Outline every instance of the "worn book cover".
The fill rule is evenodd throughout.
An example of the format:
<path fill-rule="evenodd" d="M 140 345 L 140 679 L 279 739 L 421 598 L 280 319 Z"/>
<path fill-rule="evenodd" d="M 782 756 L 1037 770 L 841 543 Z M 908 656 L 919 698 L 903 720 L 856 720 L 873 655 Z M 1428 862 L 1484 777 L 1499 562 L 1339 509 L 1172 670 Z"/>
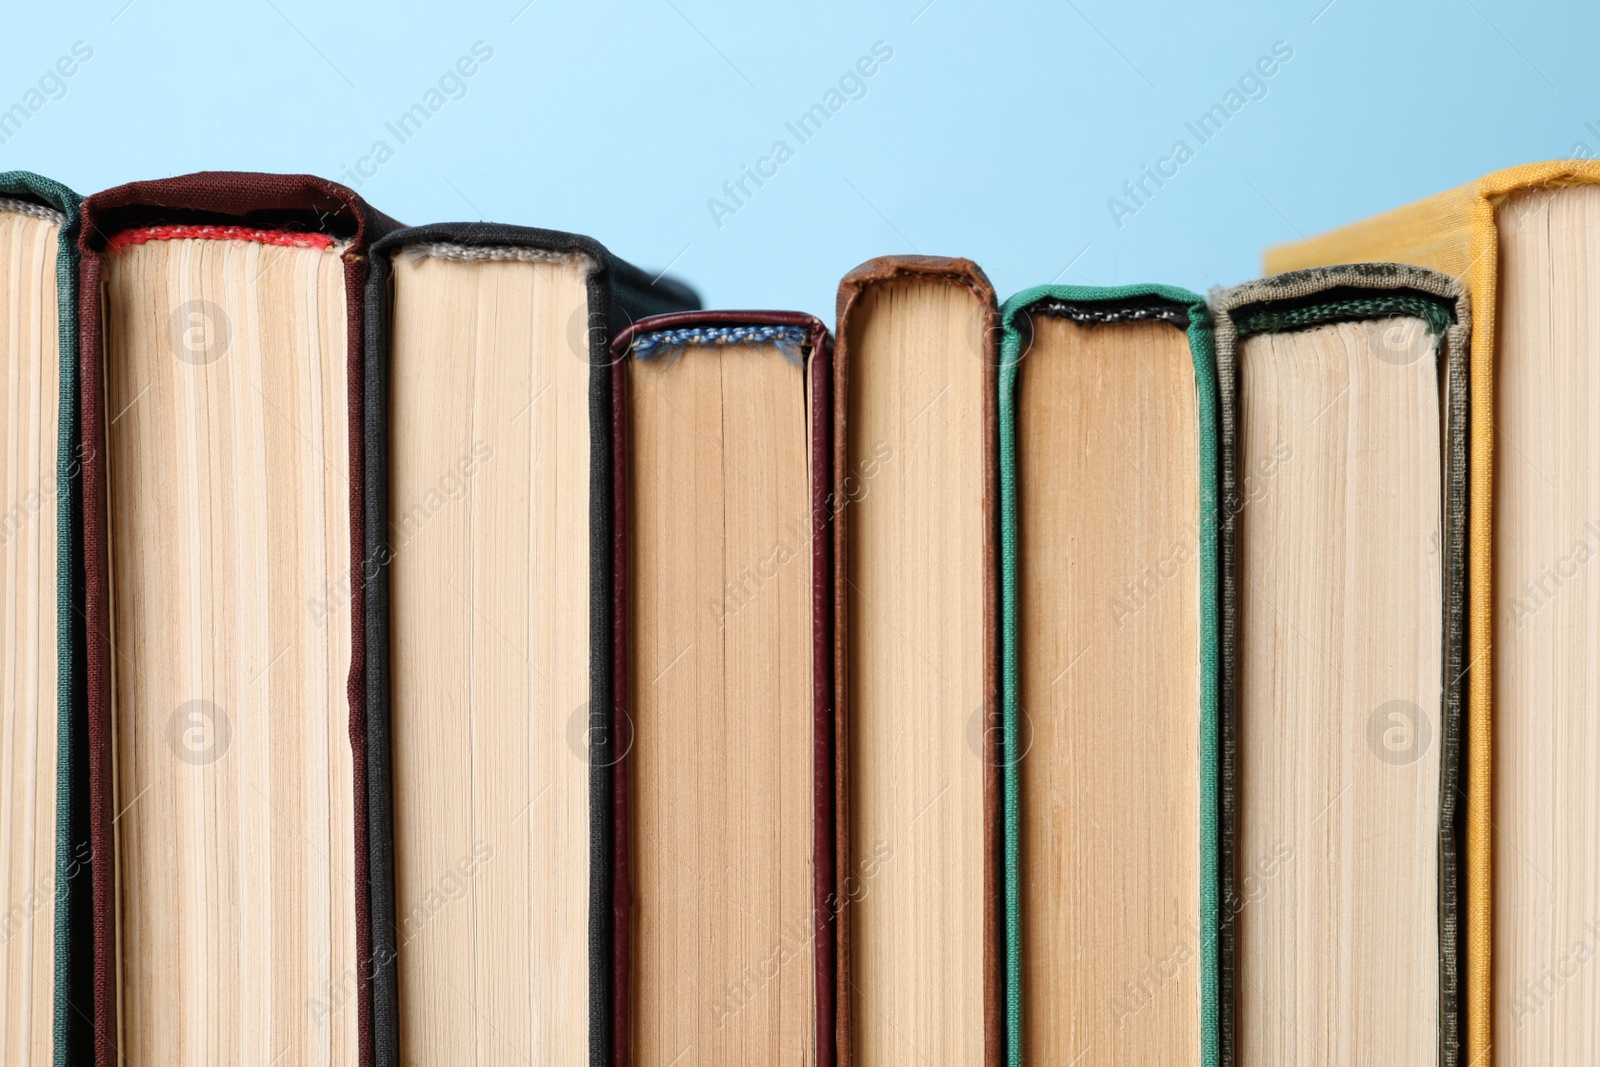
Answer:
<path fill-rule="evenodd" d="M 1284 1062 L 1312 1053 L 1335 1063 L 1456 1064 L 1461 1042 L 1457 854 L 1465 609 L 1468 299 L 1448 275 L 1413 266 L 1370 263 L 1291 272 L 1214 294 L 1220 407 L 1223 648 L 1221 680 L 1221 1058 L 1224 1065 Z"/>
<path fill-rule="evenodd" d="M 1583 612 L 1561 618 L 1544 610 L 1552 592 L 1546 570 L 1571 555 L 1575 538 L 1583 542 L 1582 494 L 1543 495 L 1558 484 L 1555 457 L 1578 454 L 1573 434 L 1591 434 L 1581 412 L 1553 420 L 1557 395 L 1577 404 L 1582 388 L 1574 377 L 1593 361 L 1596 343 L 1582 310 L 1595 303 L 1584 249 L 1600 188 L 1600 163 L 1562 159 L 1513 167 L 1372 218 L 1266 251 L 1266 270 L 1276 272 L 1337 263 L 1390 260 L 1434 268 L 1464 280 L 1474 312 L 1470 360 L 1470 475 L 1467 568 L 1469 597 L 1464 764 L 1463 976 L 1464 1060 L 1479 1066 L 1504 1053 L 1516 1064 L 1559 1058 L 1600 1001 L 1600 978 L 1564 984 L 1560 997 L 1545 985 L 1543 967 L 1591 936 L 1573 922 L 1548 930 L 1532 917 L 1559 905 L 1536 887 L 1554 892 L 1593 840 L 1599 821 L 1592 812 L 1560 842 L 1549 841 L 1538 814 L 1556 802 L 1552 791 L 1580 790 L 1587 773 L 1576 767 L 1551 775 L 1550 767 L 1589 757 L 1571 746 L 1552 750 L 1561 723 L 1583 714 L 1581 695 L 1553 704 L 1523 689 L 1550 672 L 1549 654 L 1592 629 Z M 1534 630 L 1522 625 L 1530 613 L 1538 616 Z M 1570 896 L 1579 912 L 1594 910 Z M 1512 709 L 1494 712 L 1510 698 Z"/>
<path fill-rule="evenodd" d="M 838 873 L 844 902 L 838 921 L 838 1058 L 841 1066 L 899 1058 L 909 1046 L 937 1062 L 999 1064 L 1004 1040 L 1000 992 L 998 584 L 995 377 L 997 313 L 992 286 L 977 264 L 958 258 L 903 256 L 869 260 L 842 278 L 838 291 L 834 385 L 835 485 L 842 504 L 835 512 L 835 694 L 837 721 Z"/>

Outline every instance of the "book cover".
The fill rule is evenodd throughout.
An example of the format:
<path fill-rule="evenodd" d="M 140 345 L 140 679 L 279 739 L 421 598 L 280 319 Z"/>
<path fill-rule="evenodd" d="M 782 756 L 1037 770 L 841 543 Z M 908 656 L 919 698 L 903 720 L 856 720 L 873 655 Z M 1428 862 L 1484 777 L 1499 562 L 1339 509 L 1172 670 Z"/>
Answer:
<path fill-rule="evenodd" d="M 103 1067 L 120 1062 L 119 1033 L 140 1032 L 139 1021 L 118 1007 L 127 979 L 119 973 L 128 950 L 127 929 L 119 929 L 114 841 L 128 833 L 127 811 L 117 811 L 113 677 L 131 684 L 139 678 L 139 662 L 128 660 L 129 647 L 113 638 L 113 564 L 121 570 L 133 561 L 110 557 L 113 532 L 128 522 L 112 523 L 108 508 L 134 502 L 114 499 L 111 486 L 117 470 L 107 461 L 111 430 L 128 410 L 107 410 L 107 345 L 110 298 L 105 295 L 111 257 L 148 242 L 238 242 L 281 251 L 307 249 L 338 256 L 342 291 L 343 369 L 329 368 L 347 396 L 343 422 L 326 428 L 348 454 L 348 557 L 354 564 L 362 560 L 364 378 L 364 300 L 370 241 L 398 225 L 341 186 L 309 176 L 206 172 L 176 178 L 130 184 L 93 195 L 84 202 L 79 289 L 92 295 L 79 311 L 83 468 L 87 715 L 90 833 L 92 846 L 95 1061 Z M 330 573 L 325 597 L 347 601 L 349 616 L 347 706 L 326 707 L 326 725 L 346 721 L 355 767 L 365 764 L 366 638 L 361 566 L 351 566 L 347 580 Z M 193 337 L 182 306 L 174 311 L 173 358 L 191 370 L 212 369 L 229 344 L 219 336 Z M 365 778 L 353 776 L 354 883 L 368 884 Z M 355 960 L 371 959 L 371 930 L 366 893 L 354 893 Z M 357 998 L 359 1062 L 374 1063 L 372 1021 L 365 994 Z M 239 338 L 249 345 L 272 334 L 270 323 Z M 365 987 L 364 967 L 354 966 L 353 983 Z M 202 327 L 216 329 L 216 316 L 202 313 Z M 142 654 L 166 655 L 160 645 L 142 646 Z M 226 745 L 217 734 L 209 751 L 220 755 Z M 197 714 L 213 729 L 218 723 L 202 707 Z M 270 264 L 255 274 L 254 282 L 271 273 Z M 330 988 L 345 981 L 335 974 Z M 332 588 L 347 583 L 348 594 Z"/>
<path fill-rule="evenodd" d="M 748 1058 L 753 1048 L 776 1049 L 782 1062 L 835 1064 L 835 926 L 842 902 L 835 872 L 833 522 L 839 506 L 833 482 L 832 341 L 823 323 L 808 314 L 773 311 L 694 311 L 652 316 L 621 330 L 613 343 L 616 377 L 612 395 L 614 679 L 611 733 L 631 740 L 612 773 L 612 1063 L 653 1059 L 636 1047 L 688 1042 L 704 1055 Z M 676 951 L 701 939 L 695 965 L 730 979 L 720 988 L 681 983 Z M 715 867 L 675 878 L 670 871 L 695 864 L 688 855 L 662 869 L 663 850 L 677 856 L 688 838 L 706 844 Z M 651 598 L 659 585 L 696 601 L 657 605 Z M 662 482 L 673 472 L 695 480 L 691 497 Z M 721 794 L 711 781 L 721 781 L 732 809 L 720 817 L 710 810 Z M 719 727 L 721 704 L 738 696 L 725 712 L 742 723 L 730 732 Z M 810 956 L 810 973 L 786 980 L 786 969 Z M 665 630 L 698 633 L 680 650 Z M 693 561 L 663 547 L 694 544 Z M 742 951 L 752 945 L 761 953 L 753 971 Z M 687 775 L 702 785 L 680 796 Z M 751 913 L 776 917 L 752 925 Z M 710 1018 L 699 1008 L 711 996 Z"/>
<path fill-rule="evenodd" d="M 1001 676 L 1006 1062 L 1015 1066 L 1040 1055 L 1157 1056 L 1171 1063 L 1218 1064 L 1219 738 L 1218 436 L 1215 363 L 1210 314 L 1200 296 L 1173 287 L 1146 285 L 1109 288 L 1045 285 L 1018 292 L 1001 308 L 1002 337 L 998 370 L 1000 517 Z M 1178 738 L 1171 757 L 1186 768 L 1174 775 L 1150 765 L 1118 767 L 1115 777 L 1137 783 L 1138 799 L 1108 799 L 1109 809 L 1149 814 L 1150 822 L 1133 827 L 1106 863 L 1170 872 L 1173 882 L 1135 879 L 1151 896 L 1112 887 L 1109 898 L 1082 902 L 1088 928 L 1060 927 L 1074 896 L 1041 910 L 1024 909 L 1024 894 L 1043 892 L 1052 871 L 1090 864 L 1100 826 L 1068 846 L 1057 824 L 1096 819 L 1093 791 L 1066 811 L 1050 810 L 1060 788 L 1091 789 L 1092 770 L 1071 756 L 1070 722 L 1090 732 L 1097 712 L 1109 707 L 1151 725 L 1138 727 L 1140 738 L 1154 738 L 1164 722 Z M 1082 397 L 1051 377 L 1033 411 L 1042 427 L 1029 436 L 1035 485 L 1019 484 L 1019 377 L 1042 360 L 1064 363 L 1085 363 Z M 1139 680 L 1162 675 L 1152 646 L 1183 640 L 1184 621 L 1161 621 L 1115 645 L 1146 610 L 1179 616 L 1194 610 L 1192 648 L 1174 652 L 1174 671 L 1190 675 L 1192 707 L 1168 705 L 1165 685 L 1146 692 L 1128 672 L 1131 657 Z M 1060 517 L 1038 523 L 1039 546 L 1024 543 L 1018 501 L 1027 494 L 1035 511 L 1071 514 L 1089 507 L 1107 543 L 1133 546 L 1134 559 L 1105 560 L 1095 553 L 1093 534 Z M 1087 656 L 1101 657 L 1121 695 L 1090 685 L 1075 704 L 1056 687 Z M 1064 663 L 1042 664 L 1056 635 L 1051 618 L 1102 613 L 1109 595 L 1112 619 L 1099 631 L 1081 620 Z M 1093 959 L 1092 975 L 1080 975 L 1072 962 L 1038 961 L 1036 987 L 1025 990 L 1025 958 L 1041 957 L 1062 937 L 1072 960 Z M 1073 469 L 1082 451 L 1084 464 L 1125 474 L 1121 489 L 1094 476 L 1047 485 L 1051 470 Z M 1172 408 L 1182 426 L 1167 455 L 1152 438 L 1164 435 L 1157 412 Z M 1047 700 L 1024 711 L 1024 652 L 1036 673 L 1051 680 L 1027 690 Z M 1137 395 L 1104 394 L 1103 375 L 1149 382 Z M 1192 506 L 1183 513 L 1183 486 L 1169 485 L 1190 450 Z M 1181 359 L 1170 367 L 1155 354 L 1169 331 L 1180 337 Z M 1173 1005 L 1155 1037 L 1135 1038 L 1139 1028 L 1165 1004 Z M 1183 916 L 1164 927 L 1147 919 L 1152 912 L 1164 914 L 1175 893 Z M 1134 504 L 1141 483 L 1157 480 L 1159 506 Z M 1173 835 L 1178 858 L 1151 847 L 1166 822 Z M 1068 577 L 1025 577 L 1028 569 L 1043 573 L 1064 552 Z M 1027 794 L 1041 803 L 1031 812 L 1023 800 L 1023 775 L 1044 779 Z M 1047 343 L 1041 334 L 1052 320 L 1073 324 Z M 1049 410 L 1062 410 L 1069 427 L 1050 434 Z M 1094 344 L 1106 346 L 1109 369 L 1090 363 Z M 1085 497 L 1101 483 L 1120 504 Z M 1046 1010 L 1029 1024 L 1025 995 Z M 1111 870 L 1081 876 L 1116 886 Z M 1193 992 L 1186 1005 L 1171 988 L 1174 981 Z M 1187 597 L 1159 586 L 1192 582 Z M 1042 929 L 1027 929 L 1024 910 L 1034 910 Z M 1066 783 L 1054 783 L 1049 771 L 1059 759 Z M 1147 975 L 1141 964 L 1161 958 L 1161 972 Z M 1132 956 L 1118 967 L 1107 963 L 1120 950 Z M 1025 569 L 1021 560 L 1030 548 L 1041 554 Z M 1113 1049 L 1112 1042 L 1135 1040 L 1149 1043 Z M 1110 780 L 1099 783 L 1101 796 L 1118 788 Z M 1144 759 L 1149 742 L 1127 750 Z M 1146 335 L 1126 329 L 1152 323 Z M 1095 762 L 1119 759 L 1107 750 Z M 1130 999 L 1128 980 L 1142 991 Z M 1061 1032 L 1048 1044 L 1044 1029 Z"/>
<path fill-rule="evenodd" d="M 422 952 L 414 912 L 422 906 L 417 879 L 397 878 L 395 850 L 397 730 L 408 731 L 416 749 L 418 716 L 433 707 L 466 702 L 462 722 L 476 713 L 474 700 L 439 681 L 463 655 L 435 640 L 412 654 L 407 687 L 396 680 L 394 641 L 409 640 L 426 618 L 397 617 L 391 596 L 397 567 L 414 566 L 403 578 L 415 591 L 472 571 L 472 557 L 505 579 L 522 552 L 560 549 L 562 558 L 544 561 L 578 583 L 543 594 L 538 609 L 555 628 L 585 631 L 580 662 L 562 666 L 587 695 L 585 720 L 552 725 L 586 762 L 585 832 L 573 841 L 570 827 L 548 826 L 549 856 L 569 847 L 588 853 L 573 863 L 587 883 L 587 920 L 552 931 L 548 960 L 584 957 L 588 971 L 577 981 L 553 975 L 560 988 L 576 989 L 587 1002 L 587 1018 L 545 1018 L 543 1056 L 580 1044 L 593 1065 L 612 1063 L 609 991 L 612 974 L 612 783 L 620 756 L 613 731 L 612 478 L 613 336 L 644 316 L 697 305 L 695 293 L 669 277 L 652 277 L 580 235 L 496 223 L 432 224 L 390 233 L 375 244 L 367 297 L 366 515 L 368 692 L 367 712 L 374 1018 L 377 1063 L 389 1066 L 428 1051 L 410 1047 L 402 1034 L 438 1031 L 426 1018 L 404 1019 L 400 972 L 406 947 Z M 470 534 L 437 546 L 428 540 L 445 505 L 428 504 L 439 489 L 437 464 L 426 468 L 427 486 L 396 489 L 398 461 L 415 468 L 438 419 L 471 422 L 478 437 L 439 445 L 472 458 L 459 472 L 450 464 L 446 475 L 470 486 L 448 493 L 455 507 L 475 493 L 485 511 L 480 527 L 566 478 L 548 465 L 574 443 L 582 469 L 561 499 L 540 497 L 538 521 L 492 555 L 458 558 Z M 413 864 L 434 862 L 437 848 L 508 850 L 506 841 L 442 843 L 421 833 L 412 839 Z M 410 273 L 426 262 L 466 278 L 483 269 L 499 272 L 479 290 L 445 291 L 446 276 Z M 511 663 L 534 662 L 537 676 L 555 673 L 536 651 L 495 646 L 493 656 Z M 453 318 L 431 334 L 417 316 L 457 313 L 476 322 L 470 344 Z M 500 376 L 481 402 L 458 394 L 473 375 Z M 513 440 L 538 422 L 539 445 L 526 455 Z M 462 630 L 487 617 L 491 605 L 472 608 Z M 557 290 L 574 302 L 570 315 L 550 301 Z M 510 405 L 508 422 L 489 409 L 501 399 Z M 411 994 L 422 1005 L 441 1000 L 420 988 Z M 534 332 L 497 334 L 520 320 Z M 483 795 L 464 802 L 492 808 L 497 798 Z M 443 780 L 434 785 L 456 794 L 463 783 Z M 562 500 L 583 514 L 560 519 Z M 564 540 L 557 526 L 572 528 L 575 541 Z M 484 932 L 498 945 L 503 937 L 492 928 Z M 467 951 L 474 934 L 455 939 Z M 402 785 L 414 797 L 422 784 Z"/>
<path fill-rule="evenodd" d="M 1269 1042 L 1285 1025 L 1318 1026 L 1302 1016 L 1360 999 L 1387 1005 L 1359 1029 L 1341 1030 L 1329 1055 L 1348 1056 L 1393 1026 L 1436 1015 L 1436 1036 L 1405 1031 L 1407 1053 L 1386 1044 L 1386 1053 L 1453 1065 L 1460 1049 L 1457 815 L 1465 643 L 1469 301 L 1458 282 L 1443 274 L 1414 266 L 1370 263 L 1292 272 L 1214 293 L 1220 414 L 1222 651 L 1220 736 L 1221 996 L 1220 1056 L 1224 1065 L 1272 1056 L 1269 1048 L 1240 1049 L 1247 992 L 1266 1021 L 1248 1028 L 1254 1041 Z M 1273 345 L 1252 358 L 1277 362 L 1289 386 L 1278 390 L 1265 378 L 1256 397 L 1245 397 L 1245 344 Z M 1361 534 L 1414 484 L 1427 504 L 1414 524 L 1399 516 L 1381 539 Z M 1279 546 L 1291 525 L 1314 558 L 1260 547 L 1245 567 L 1245 522 L 1266 528 Z M 1240 945 L 1246 918 L 1253 924 L 1257 958 L 1305 964 L 1305 976 L 1246 972 Z M 1393 429 L 1405 420 L 1379 404 L 1408 397 L 1431 413 L 1412 441 Z M 1275 733 L 1287 723 L 1305 723 L 1307 740 L 1301 754 L 1280 752 Z M 1431 827 L 1385 826 L 1381 818 L 1404 820 L 1409 802 L 1437 814 Z M 1344 700 L 1309 701 L 1302 680 L 1322 674 Z M 1381 994 L 1413 962 L 1430 988 L 1420 998 L 1410 985 Z M 1354 575 L 1337 591 L 1339 568 L 1388 559 L 1390 572 Z M 1345 919 L 1370 905 L 1392 918 L 1394 930 Z M 1419 697 L 1366 707 L 1358 694 L 1403 695 L 1411 683 Z M 1279 501 L 1293 497 L 1299 520 L 1271 526 Z M 1356 541 L 1343 552 L 1322 554 L 1324 530 Z M 1266 855 L 1244 854 L 1247 837 L 1263 847 L 1273 831 L 1287 835 Z M 1334 371 L 1325 403 L 1319 393 L 1318 355 Z M 1365 596 L 1369 615 L 1341 621 L 1338 611 Z M 1437 886 L 1409 884 L 1404 879 L 1416 870 L 1433 870 Z M 1321 337 L 1334 354 L 1284 347 Z M 1389 631 L 1398 625 L 1417 646 L 1415 661 Z M 1353 757 L 1335 740 L 1365 729 Z M 1413 557 L 1394 551 L 1412 535 L 1425 547 Z M 1308 442 L 1318 432 L 1335 435 L 1320 454 Z M 1317 619 L 1289 616 L 1290 605 L 1313 606 Z M 1251 710 L 1249 751 L 1240 743 L 1247 704 Z M 1271 649 L 1245 649 L 1246 629 Z M 1434 590 L 1431 619 L 1426 599 L 1406 583 Z M 1327 797 L 1315 792 L 1319 774 L 1330 776 Z M 1363 862 L 1368 848 L 1383 849 L 1381 863 Z M 1436 776 L 1431 795 L 1416 795 L 1428 782 L 1423 767 Z M 1373 352 L 1361 340 L 1376 333 L 1383 343 Z M 1261 621 L 1245 627 L 1246 603 Z M 1369 945 L 1373 953 L 1347 952 L 1350 945 Z M 1246 425 L 1256 437 L 1245 455 Z M 1344 903 L 1331 910 L 1324 890 Z M 1303 805 L 1316 814 L 1292 821 Z"/>
<path fill-rule="evenodd" d="M 932 1056 L 998 1065 L 1002 1050 L 1000 888 L 997 483 L 994 367 L 997 317 L 993 288 L 979 266 L 966 259 L 916 255 L 875 258 L 842 278 L 837 294 L 834 373 L 834 477 L 841 504 L 835 514 L 835 667 L 838 869 L 844 902 L 838 921 L 838 1062 L 844 1066 L 889 1055 L 902 1039 Z M 884 794 L 896 770 L 917 780 L 918 789 Z M 933 865 L 945 872 L 939 883 L 916 883 L 914 872 Z M 922 979 L 880 989 L 899 968 Z M 885 563 L 893 558 L 908 561 L 904 573 Z"/>
<path fill-rule="evenodd" d="M 90 1056 L 91 964 L 88 928 L 90 901 L 87 868 L 89 857 L 88 813 L 86 804 L 87 744 L 84 732 L 83 643 L 83 579 L 81 533 L 81 495 L 78 429 L 78 328 L 77 249 L 80 197 L 59 183 L 29 172 L 0 172 L 0 206 L 53 223 L 57 233 L 55 255 L 57 393 L 54 491 L 53 495 L 56 554 L 52 564 L 55 593 L 55 739 L 54 872 L 46 891 L 53 900 L 54 989 L 51 1006 L 53 1062 L 60 1067 Z M 12 416 L 21 420 L 25 413 L 13 407 Z"/>

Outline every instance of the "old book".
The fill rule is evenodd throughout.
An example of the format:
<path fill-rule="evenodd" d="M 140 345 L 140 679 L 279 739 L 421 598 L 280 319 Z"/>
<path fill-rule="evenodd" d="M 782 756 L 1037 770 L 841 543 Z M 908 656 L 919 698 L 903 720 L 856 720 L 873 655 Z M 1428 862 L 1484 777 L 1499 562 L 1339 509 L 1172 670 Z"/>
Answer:
<path fill-rule="evenodd" d="M 834 848 L 831 531 L 831 348 L 825 327 L 811 316 L 774 312 L 694 312 L 643 319 L 618 336 L 614 428 L 617 639 L 612 736 L 618 740 L 614 883 L 613 1065 L 660 1067 L 684 1063 L 801 1065 L 834 1064 Z"/>
<path fill-rule="evenodd" d="M 998 876 L 999 821 L 996 537 L 995 310 L 992 287 L 977 266 L 965 260 L 915 256 L 872 260 L 853 270 L 839 284 L 835 369 L 835 588 L 838 830 L 837 877 L 842 904 L 838 928 L 838 1057 L 841 1065 L 910 1062 L 998 1064 L 1003 1042 L 999 993 Z"/>
<path fill-rule="evenodd" d="M 1571 1062 L 1592 1052 L 1600 1002 L 1600 968 L 1574 963 L 1600 954 L 1600 882 L 1591 874 L 1600 827 L 1600 734 L 1594 730 L 1588 666 L 1600 651 L 1600 606 L 1591 594 L 1591 560 L 1599 546 L 1592 454 L 1600 444 L 1593 369 L 1600 350 L 1600 275 L 1590 265 L 1600 243 L 1600 163 L 1562 160 L 1507 169 L 1401 209 L 1266 254 L 1269 270 L 1285 270 L 1332 262 L 1381 259 L 1420 264 L 1463 277 L 1472 297 L 1468 696 L 1466 729 L 1465 926 L 1466 1061 L 1478 1067 Z"/>
<path fill-rule="evenodd" d="M 366 903 L 364 760 L 362 584 L 362 305 L 369 239 L 394 225 L 343 188 L 311 177 L 209 173 L 115 188 L 85 201 L 82 246 L 82 429 L 97 1063 L 370 1064 L 371 1028 L 358 992 L 370 947 Z"/>
<path fill-rule="evenodd" d="M 0 637 L 0 901 L 0 1059 L 9 1064 L 78 1063 L 90 1056 L 89 847 L 85 795 L 87 756 L 82 729 L 82 592 L 77 411 L 77 195 L 32 173 L 0 173 L 0 361 L 5 433 L 0 444 L 0 600 L 5 615 Z"/>
<path fill-rule="evenodd" d="M 1003 715 L 999 762 L 1004 783 L 1007 1063 L 1154 1064 L 1214 1066 L 1218 1063 L 1217 944 L 1218 600 L 1216 384 L 1209 313 L 1196 295 L 1155 285 L 1104 289 L 1052 285 L 1026 290 L 1005 303 L 999 378 Z"/>
<path fill-rule="evenodd" d="M 1224 647 L 1222 683 L 1222 1057 L 1230 1066 L 1391 1063 L 1400 1067 L 1455 1067 L 1459 1050 L 1456 821 L 1464 612 L 1467 301 L 1453 278 L 1417 267 L 1365 264 L 1286 274 L 1221 292 L 1214 298 L 1221 414 Z"/>
<path fill-rule="evenodd" d="M 453 223 L 396 231 L 374 246 L 367 376 L 373 416 L 367 423 L 368 689 L 375 1049 L 378 1064 L 607 1063 L 610 1030 L 605 998 L 610 969 L 610 781 L 620 752 L 608 732 L 611 686 L 611 336 L 640 315 L 695 305 L 695 295 L 669 279 L 652 279 L 583 236 L 509 226 Z"/>

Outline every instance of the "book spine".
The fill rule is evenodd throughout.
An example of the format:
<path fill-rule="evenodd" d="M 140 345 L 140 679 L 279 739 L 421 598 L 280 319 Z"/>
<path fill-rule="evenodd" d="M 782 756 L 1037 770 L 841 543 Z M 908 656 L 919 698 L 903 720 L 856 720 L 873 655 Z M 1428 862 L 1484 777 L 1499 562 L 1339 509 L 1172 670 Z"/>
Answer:
<path fill-rule="evenodd" d="M 834 477 L 833 343 L 819 322 L 810 347 L 809 365 L 811 374 L 812 508 L 813 709 L 814 713 L 813 772 L 814 836 L 813 840 L 815 945 L 816 1046 L 818 1067 L 835 1067 L 837 1060 L 837 917 L 842 904 L 836 869 L 837 813 L 834 694 L 834 596 L 833 515 L 841 505 Z"/>
<path fill-rule="evenodd" d="M 114 1067 L 119 1057 L 115 953 L 112 762 L 109 711 L 110 690 L 109 577 L 107 570 L 107 501 L 104 420 L 104 381 L 101 357 L 101 294 L 103 257 L 86 249 L 80 263 L 80 291 L 94 295 L 81 303 L 79 318 L 83 529 L 86 730 L 88 751 L 88 801 L 90 837 L 92 993 L 95 1067 Z"/>

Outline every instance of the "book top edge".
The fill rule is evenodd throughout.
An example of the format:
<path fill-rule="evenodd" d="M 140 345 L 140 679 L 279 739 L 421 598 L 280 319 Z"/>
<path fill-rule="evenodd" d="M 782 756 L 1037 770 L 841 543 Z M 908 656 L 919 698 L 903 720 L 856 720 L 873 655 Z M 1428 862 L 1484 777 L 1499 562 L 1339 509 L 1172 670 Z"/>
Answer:
<path fill-rule="evenodd" d="M 341 254 L 350 247 L 350 241 L 341 241 L 327 234 L 236 226 L 200 225 L 157 225 L 117 231 L 106 240 L 105 249 L 110 254 L 148 243 L 183 240 L 214 240 L 326 251 Z"/>
<path fill-rule="evenodd" d="M 1269 247 L 1263 255 L 1268 272 L 1350 258 L 1351 250 L 1389 246 L 1394 232 L 1406 233 L 1418 220 L 1427 220 L 1429 227 L 1448 232 L 1435 236 L 1435 240 L 1486 224 L 1493 227 L 1492 214 L 1484 209 L 1520 191 L 1600 183 L 1600 160 L 1571 159 L 1534 162 L 1492 171 L 1468 182 L 1332 228 L 1313 237 L 1284 242 Z"/>
<path fill-rule="evenodd" d="M 1211 303 L 1220 330 L 1242 310 L 1251 307 L 1319 297 L 1337 290 L 1359 290 L 1377 292 L 1409 290 L 1426 295 L 1446 304 L 1461 305 L 1466 299 L 1466 289 L 1458 279 L 1444 272 L 1412 264 L 1375 262 L 1312 267 L 1268 276 L 1232 287 L 1213 289 Z"/>
<path fill-rule="evenodd" d="M 824 353 L 831 348 L 831 336 L 822 321 L 804 312 L 761 310 L 695 310 L 661 314 L 640 319 L 620 331 L 612 342 L 613 357 L 620 358 L 629 354 L 638 359 L 649 359 L 663 352 L 677 354 L 686 348 L 738 344 L 771 344 L 794 363 L 800 361 L 805 350 Z"/>
<path fill-rule="evenodd" d="M 93 194 L 83 201 L 84 227 L 78 241 L 83 252 L 98 256 L 123 231 L 173 226 L 234 227 L 266 231 L 287 231 L 302 235 L 317 234 L 348 243 L 347 248 L 364 249 L 374 239 L 401 226 L 395 220 L 371 207 L 358 195 L 342 185 L 309 175 L 238 172 L 200 172 L 179 177 L 131 183 Z"/>
<path fill-rule="evenodd" d="M 584 250 L 489 244 L 469 244 L 441 241 L 420 241 L 401 244 L 391 253 L 394 257 L 405 260 L 438 259 L 459 262 L 498 262 L 507 261 L 554 264 L 575 264 L 587 272 L 598 268 L 598 261 Z"/>
<path fill-rule="evenodd" d="M 77 193 L 56 181 L 31 172 L 23 171 L 0 172 L 0 198 L 39 205 L 57 211 L 64 219 L 64 230 L 70 229 L 76 224 L 82 200 Z"/>
<path fill-rule="evenodd" d="M 699 296 L 692 288 L 664 272 L 653 275 L 616 256 L 594 238 L 581 234 L 510 224 L 479 222 L 447 222 L 395 229 L 373 243 L 371 253 L 381 263 L 399 256 L 422 254 L 459 259 L 514 259 L 533 262 L 557 262 L 562 255 L 587 259 L 591 281 L 628 295 L 644 309 L 699 308 Z"/>
<path fill-rule="evenodd" d="M 919 279 L 938 280 L 967 288 L 982 306 L 993 314 L 996 304 L 994 288 L 984 271 L 974 262 L 965 258 L 921 255 L 875 257 L 855 267 L 842 278 L 838 286 L 836 302 L 836 318 L 841 330 L 861 293 L 868 288 L 890 282 Z"/>
<path fill-rule="evenodd" d="M 35 201 L 0 196 L 0 213 L 11 213 L 39 219 L 49 222 L 60 228 L 65 228 L 68 221 L 64 212 Z"/>

